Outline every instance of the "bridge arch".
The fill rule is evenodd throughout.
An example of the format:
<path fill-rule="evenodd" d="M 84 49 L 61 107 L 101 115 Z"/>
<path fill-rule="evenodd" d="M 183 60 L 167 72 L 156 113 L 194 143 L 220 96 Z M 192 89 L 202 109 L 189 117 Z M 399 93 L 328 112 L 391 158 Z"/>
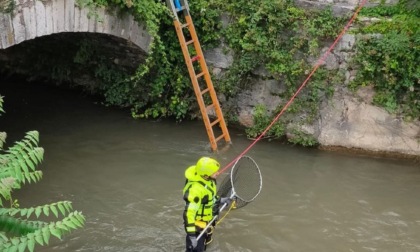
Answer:
<path fill-rule="evenodd" d="M 36 0 L 10 0 L 15 2 L 13 9 L 10 13 L 0 13 L 0 49 L 4 49 L 28 40 L 47 35 L 66 32 L 80 32 L 99 33 L 111 35 L 122 38 L 136 45 L 146 53 L 148 54 L 151 37 L 146 30 L 145 25 L 134 20 L 134 17 L 128 14 L 122 14 L 102 8 L 96 9 L 95 16 L 89 18 L 90 10 L 86 8 L 80 8 L 75 2 L 75 0 L 46 0 L 42 1 Z"/>

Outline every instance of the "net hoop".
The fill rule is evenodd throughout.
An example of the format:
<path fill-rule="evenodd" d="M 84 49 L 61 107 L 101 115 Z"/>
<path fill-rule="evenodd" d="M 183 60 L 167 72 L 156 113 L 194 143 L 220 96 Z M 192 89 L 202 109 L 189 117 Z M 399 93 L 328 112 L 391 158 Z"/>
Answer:
<path fill-rule="evenodd" d="M 247 156 L 241 156 L 241 157 L 237 159 L 232 168 L 230 174 L 230 180 L 232 188 L 232 195 L 237 198 L 247 203 L 249 203 L 253 201 L 260 193 L 262 189 L 262 177 L 260 169 L 258 165 L 251 157 Z M 236 172 L 239 168 L 240 167 L 238 164 L 240 161 L 243 162 L 243 159 L 247 159 L 252 162 L 255 167 L 254 166 L 256 174 L 257 173 L 259 181 L 259 185 L 257 191 L 254 196 L 253 195 L 250 199 L 249 197 L 244 197 L 244 195 L 241 196 L 241 193 L 236 190 L 235 189 L 235 182 L 236 182 L 238 178 L 236 178 L 237 173 Z"/>

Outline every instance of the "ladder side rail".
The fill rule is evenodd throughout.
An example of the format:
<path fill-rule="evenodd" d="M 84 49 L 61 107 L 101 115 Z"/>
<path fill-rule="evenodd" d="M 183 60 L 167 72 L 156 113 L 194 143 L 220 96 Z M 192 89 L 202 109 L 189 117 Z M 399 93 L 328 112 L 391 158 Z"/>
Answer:
<path fill-rule="evenodd" d="M 194 42 L 194 46 L 197 53 L 200 58 L 199 62 L 200 64 L 201 69 L 204 73 L 204 77 L 208 87 L 210 91 L 211 100 L 215 106 L 214 106 L 217 117 L 220 118 L 220 124 L 226 142 L 231 142 L 230 136 L 227 130 L 227 128 L 219 102 L 214 88 L 208 68 L 205 60 L 204 59 L 204 55 L 199 42 L 197 34 L 190 15 L 186 16 L 185 17 L 185 18 L 190 25 L 189 27 L 191 36 Z"/>
<path fill-rule="evenodd" d="M 192 19 L 189 13 L 188 0 L 166 0 L 167 7 L 172 10 L 174 23 L 180 44 L 193 86 L 194 90 L 211 145 L 213 151 L 217 151 L 217 143 L 220 139 L 224 138 L 226 142 L 231 143 L 231 141 L 217 96 L 204 57 Z M 222 135 L 216 138 L 212 127 L 218 123 L 222 131 Z M 209 92 L 212 103 L 210 106 L 206 106 L 203 95 L 205 92 Z M 213 108 L 216 114 L 216 121 L 211 122 L 208 112 L 209 107 Z M 202 72 L 197 75 L 196 71 L 193 64 L 194 60 L 198 60 Z M 192 38 L 191 41 L 186 42 L 183 29 L 188 29 Z M 189 51 L 188 44 L 193 44 L 196 54 L 192 59 Z M 203 75 L 207 86 L 202 90 L 198 81 Z M 184 17 L 185 24 L 181 24 L 180 19 L 180 12 Z"/>
<path fill-rule="evenodd" d="M 175 5 L 174 6 L 174 1 L 172 0 L 166 0 L 167 7 L 172 11 L 173 15 L 173 19 L 175 20 L 179 20 L 178 17 Z"/>
<path fill-rule="evenodd" d="M 186 0 L 180 0 L 181 6 L 184 6 L 186 11 L 188 12 L 184 12 L 184 15 L 189 15 L 189 8 L 188 1 Z"/>
<path fill-rule="evenodd" d="M 196 97 L 198 101 L 200 109 L 204 122 L 208 136 L 210 140 L 212 151 L 217 150 L 217 144 L 215 140 L 213 129 L 211 126 L 210 118 L 209 118 L 201 91 L 199 85 L 190 55 L 186 43 L 181 24 L 178 20 L 174 20 L 174 23 L 183 53 L 185 62 L 186 62 Z"/>

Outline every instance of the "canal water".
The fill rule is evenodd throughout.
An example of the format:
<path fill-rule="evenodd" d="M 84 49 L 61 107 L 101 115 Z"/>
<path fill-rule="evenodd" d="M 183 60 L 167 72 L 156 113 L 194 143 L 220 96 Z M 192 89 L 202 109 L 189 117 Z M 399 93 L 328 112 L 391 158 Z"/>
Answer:
<path fill-rule="evenodd" d="M 75 209 L 83 212 L 86 217 L 86 228 L 74 231 L 62 240 L 52 239 L 48 247 L 36 246 L 36 251 L 184 251 L 184 231 L 182 225 L 184 170 L 202 156 L 208 155 L 218 159 L 223 166 L 228 164 L 252 143 L 241 131 L 230 129 L 233 145 L 225 151 L 214 154 L 210 152 L 207 136 L 202 121 L 176 123 L 170 120 L 133 120 L 127 111 L 103 106 L 93 99 L 77 92 L 23 82 L 1 80 L 0 93 L 4 97 L 6 114 L 0 116 L 0 130 L 8 133 L 8 145 L 23 138 L 25 131 L 34 130 L 40 131 L 40 145 L 45 148 L 45 160 L 39 168 L 45 173 L 43 179 L 35 184 L 26 185 L 15 194 L 23 208 L 65 200 L 72 201 Z M 358 251 L 420 251 L 420 165 L 411 161 L 350 155 L 303 148 L 274 142 L 260 141 L 247 154 L 257 162 L 262 172 L 263 182 L 262 192 L 254 202 L 244 207 L 230 212 L 216 229 L 214 242 L 207 251 L 287 251 L 294 252 L 321 251 L 325 252 Z"/>

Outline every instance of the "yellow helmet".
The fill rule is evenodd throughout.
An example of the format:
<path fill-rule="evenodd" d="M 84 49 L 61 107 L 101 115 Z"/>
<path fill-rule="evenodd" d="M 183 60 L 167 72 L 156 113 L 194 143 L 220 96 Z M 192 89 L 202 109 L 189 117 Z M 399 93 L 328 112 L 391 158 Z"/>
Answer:
<path fill-rule="evenodd" d="M 196 165 L 196 170 L 198 175 L 203 176 L 208 175 L 206 176 L 210 176 L 217 172 L 219 170 L 220 166 L 219 162 L 218 162 L 214 159 L 207 157 L 203 157 L 199 159 Z"/>

